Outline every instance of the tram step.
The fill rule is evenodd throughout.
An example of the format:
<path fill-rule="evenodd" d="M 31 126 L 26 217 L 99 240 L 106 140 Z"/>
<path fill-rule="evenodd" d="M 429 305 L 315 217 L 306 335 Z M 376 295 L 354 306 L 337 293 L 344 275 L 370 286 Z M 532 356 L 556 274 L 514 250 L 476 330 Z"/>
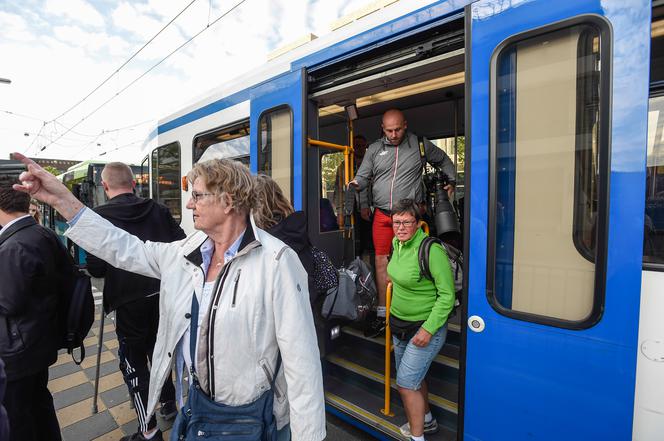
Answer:
<path fill-rule="evenodd" d="M 367 429 L 379 439 L 388 440 L 406 440 L 399 432 L 399 426 L 407 420 L 402 406 L 391 404 L 391 412 L 395 415 L 390 417 L 382 414 L 381 410 L 384 406 L 382 398 L 376 395 L 367 393 L 364 389 L 332 376 L 325 376 L 325 398 L 328 411 L 344 419 L 349 415 L 355 420 L 350 423 L 363 425 L 365 430 Z M 428 441 L 453 441 L 457 439 L 455 431 L 441 425 L 438 433 L 425 436 Z"/>
<path fill-rule="evenodd" d="M 385 337 L 375 338 L 365 337 L 362 331 L 350 326 L 346 326 L 342 328 L 343 340 L 341 344 L 337 343 L 336 346 L 347 344 L 353 346 L 362 347 L 380 356 L 384 355 Z M 447 366 L 458 371 L 459 365 L 459 347 L 449 343 L 447 342 L 433 361 L 433 365 Z M 452 374 L 458 377 L 458 372 Z"/>
<path fill-rule="evenodd" d="M 347 348 L 340 348 L 341 350 L 335 354 L 329 355 L 326 359 L 326 377 L 333 376 L 340 379 L 346 383 L 362 388 L 367 394 L 371 394 L 383 399 L 384 395 L 384 387 L 383 360 L 367 354 L 360 354 Z M 446 426 L 452 430 L 456 429 L 458 408 L 457 402 L 458 396 L 458 387 L 456 383 L 441 380 L 433 375 L 428 375 L 427 380 L 429 388 L 429 400 L 432 412 L 438 420 L 439 424 Z M 401 405 L 396 383 L 394 371 L 392 368 L 391 383 L 391 402 L 396 405 Z M 354 403 L 354 397 L 342 397 Z M 353 356 L 348 355 L 355 352 Z"/>

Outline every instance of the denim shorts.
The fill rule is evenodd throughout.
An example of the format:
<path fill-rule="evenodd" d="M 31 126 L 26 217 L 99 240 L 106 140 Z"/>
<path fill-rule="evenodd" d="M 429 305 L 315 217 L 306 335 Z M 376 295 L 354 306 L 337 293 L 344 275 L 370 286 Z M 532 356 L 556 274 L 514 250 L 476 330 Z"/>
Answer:
<path fill-rule="evenodd" d="M 407 389 L 414 390 L 419 390 L 433 360 L 441 349 L 445 342 L 447 331 L 447 324 L 444 324 L 431 338 L 429 344 L 425 347 L 417 347 L 410 341 L 402 341 L 393 336 L 393 341 L 397 375 L 396 382 L 397 386 Z"/>

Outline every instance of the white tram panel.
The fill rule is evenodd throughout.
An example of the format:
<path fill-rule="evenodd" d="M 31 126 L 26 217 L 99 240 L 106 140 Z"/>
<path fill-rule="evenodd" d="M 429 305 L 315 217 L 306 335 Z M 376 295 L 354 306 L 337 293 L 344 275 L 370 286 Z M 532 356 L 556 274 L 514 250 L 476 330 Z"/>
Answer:
<path fill-rule="evenodd" d="M 636 388 L 634 408 L 634 422 L 633 441 L 652 441 L 664 439 L 664 374 L 664 308 L 664 272 L 643 271 L 642 281 L 636 379 Z"/>

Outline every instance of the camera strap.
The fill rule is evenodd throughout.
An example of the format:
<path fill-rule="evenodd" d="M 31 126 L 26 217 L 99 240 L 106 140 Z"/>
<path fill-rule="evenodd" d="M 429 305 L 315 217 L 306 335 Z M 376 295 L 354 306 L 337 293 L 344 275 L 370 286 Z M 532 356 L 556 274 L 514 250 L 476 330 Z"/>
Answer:
<path fill-rule="evenodd" d="M 418 143 L 421 162 L 422 172 L 426 171 L 426 167 L 427 161 L 425 148 L 424 139 L 422 136 L 418 136 Z"/>

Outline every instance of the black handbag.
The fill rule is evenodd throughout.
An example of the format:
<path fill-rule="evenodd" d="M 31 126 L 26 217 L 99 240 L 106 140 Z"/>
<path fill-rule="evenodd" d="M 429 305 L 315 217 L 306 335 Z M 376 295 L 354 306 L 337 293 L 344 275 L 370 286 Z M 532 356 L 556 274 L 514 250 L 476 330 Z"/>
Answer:
<path fill-rule="evenodd" d="M 391 331 L 393 336 L 402 341 L 409 341 L 418 331 L 422 325 L 423 325 L 424 321 L 408 321 L 400 319 L 394 315 L 390 315 L 389 322 Z"/>

